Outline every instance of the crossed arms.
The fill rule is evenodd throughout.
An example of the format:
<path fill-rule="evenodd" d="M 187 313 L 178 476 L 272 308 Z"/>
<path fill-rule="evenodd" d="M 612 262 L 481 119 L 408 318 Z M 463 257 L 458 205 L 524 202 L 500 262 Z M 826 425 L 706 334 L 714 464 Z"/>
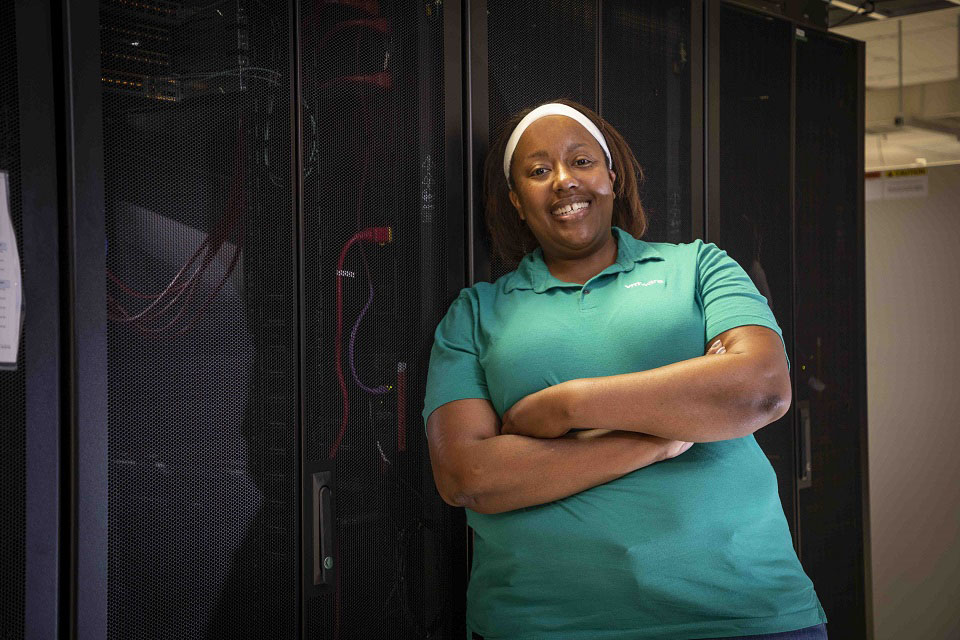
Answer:
<path fill-rule="evenodd" d="M 572 428 L 597 428 L 641 432 L 665 438 L 690 442 L 706 442 L 743 437 L 778 419 L 788 411 L 792 397 L 788 368 L 779 336 L 766 326 L 750 325 L 733 328 L 716 336 L 722 342 L 727 352 L 721 357 L 698 357 L 650 370 L 611 376 L 570 380 L 526 396 L 504 413 L 501 433 L 552 439 L 564 435 Z"/>
<path fill-rule="evenodd" d="M 427 433 L 434 478 L 441 496 L 449 504 L 489 515 L 554 501 L 610 481 L 666 458 L 673 441 L 706 442 L 746 436 L 785 414 L 791 401 L 790 380 L 780 340 L 775 331 L 759 326 L 742 326 L 722 333 L 710 340 L 720 339 L 727 351 L 721 355 L 698 357 L 645 372 L 572 380 L 524 397 L 499 418 L 488 399 L 462 399 L 442 405 L 428 417 Z M 566 434 L 571 428 L 588 427 L 597 431 Z"/>

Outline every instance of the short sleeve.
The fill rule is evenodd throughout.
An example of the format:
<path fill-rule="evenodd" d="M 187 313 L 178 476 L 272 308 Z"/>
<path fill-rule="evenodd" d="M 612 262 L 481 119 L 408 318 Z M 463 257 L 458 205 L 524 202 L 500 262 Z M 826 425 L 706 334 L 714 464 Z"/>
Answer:
<path fill-rule="evenodd" d="M 437 407 L 455 400 L 469 398 L 481 398 L 490 399 L 485 374 L 479 361 L 477 344 L 476 307 L 477 302 L 470 289 L 463 289 L 451 305 L 436 329 L 430 356 L 422 417 L 425 431 L 428 417 Z"/>
<path fill-rule="evenodd" d="M 723 250 L 719 249 L 714 243 L 707 243 L 697 240 L 698 293 L 704 312 L 706 330 L 704 338 L 705 344 L 708 339 L 734 327 L 749 325 L 765 326 L 777 332 L 784 347 L 784 353 L 789 369 L 791 365 L 787 354 L 782 332 L 766 299 L 759 291 L 745 270 Z"/>

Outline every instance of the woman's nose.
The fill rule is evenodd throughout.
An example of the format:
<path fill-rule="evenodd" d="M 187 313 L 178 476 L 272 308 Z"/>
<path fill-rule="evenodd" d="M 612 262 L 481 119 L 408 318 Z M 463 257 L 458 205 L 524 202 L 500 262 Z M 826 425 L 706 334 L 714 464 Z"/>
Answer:
<path fill-rule="evenodd" d="M 555 172 L 555 190 L 567 190 L 575 188 L 579 186 L 579 183 L 566 165 L 561 165 Z"/>

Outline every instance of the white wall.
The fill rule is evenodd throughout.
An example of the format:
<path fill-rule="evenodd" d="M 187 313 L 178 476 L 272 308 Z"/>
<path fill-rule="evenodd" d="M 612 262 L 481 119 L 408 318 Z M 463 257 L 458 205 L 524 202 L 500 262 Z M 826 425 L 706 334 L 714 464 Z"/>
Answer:
<path fill-rule="evenodd" d="M 943 640 L 960 638 L 960 339 L 960 166 L 929 167 L 929 195 L 925 198 L 866 202 L 865 219 L 869 480 L 875 640 Z"/>

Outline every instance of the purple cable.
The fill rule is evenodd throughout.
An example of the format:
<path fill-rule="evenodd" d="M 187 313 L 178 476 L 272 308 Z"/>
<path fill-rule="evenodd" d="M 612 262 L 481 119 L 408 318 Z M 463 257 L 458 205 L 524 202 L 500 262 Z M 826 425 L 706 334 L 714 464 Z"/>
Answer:
<path fill-rule="evenodd" d="M 364 385 L 359 378 L 354 361 L 354 344 L 357 331 L 360 324 L 372 301 L 374 294 L 372 283 L 369 278 L 369 270 L 367 266 L 366 257 L 361 244 L 361 253 L 364 261 L 365 271 L 368 275 L 368 281 L 370 289 L 370 294 L 368 299 L 352 328 L 349 344 L 349 362 L 352 375 L 358 386 L 369 393 L 378 394 L 388 393 L 389 388 L 382 385 L 375 388 L 371 388 Z"/>

